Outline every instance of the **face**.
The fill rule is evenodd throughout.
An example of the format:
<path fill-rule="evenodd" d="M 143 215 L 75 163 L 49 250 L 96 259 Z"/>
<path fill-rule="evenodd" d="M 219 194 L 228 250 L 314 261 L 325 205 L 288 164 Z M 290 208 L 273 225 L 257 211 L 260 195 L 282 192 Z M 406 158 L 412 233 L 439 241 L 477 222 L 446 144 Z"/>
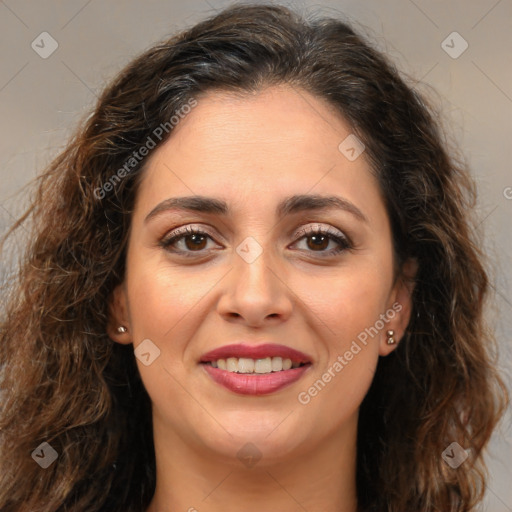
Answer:
<path fill-rule="evenodd" d="M 128 246 L 125 282 L 114 291 L 110 336 L 119 343 L 133 343 L 142 380 L 152 401 L 155 436 L 196 448 L 203 456 L 230 459 L 249 441 L 258 446 L 264 461 L 293 456 L 323 445 L 326 440 L 355 434 L 358 409 L 372 381 L 379 356 L 385 356 L 397 346 L 388 344 L 386 331 L 392 330 L 398 342 L 410 317 L 410 290 L 399 280 L 395 280 L 390 224 L 379 188 L 364 154 L 339 144 L 351 134 L 350 126 L 326 103 L 306 93 L 282 85 L 244 98 L 218 92 L 200 98 L 196 107 L 175 127 L 172 136 L 151 155 L 136 197 Z M 123 335 L 114 330 L 118 324 L 129 328 Z M 183 202 L 192 196 L 201 196 L 203 200 Z"/>

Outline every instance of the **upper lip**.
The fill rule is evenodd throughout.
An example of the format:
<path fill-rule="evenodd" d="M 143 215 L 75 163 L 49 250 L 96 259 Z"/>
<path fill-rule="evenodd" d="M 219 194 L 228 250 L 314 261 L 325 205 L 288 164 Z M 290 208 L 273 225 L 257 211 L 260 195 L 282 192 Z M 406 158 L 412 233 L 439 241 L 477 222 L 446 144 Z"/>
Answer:
<path fill-rule="evenodd" d="M 279 344 L 271 344 L 251 345 L 243 343 L 239 343 L 222 346 L 206 353 L 201 356 L 200 362 L 207 362 L 216 361 L 220 359 L 226 359 L 230 357 L 241 358 L 262 359 L 268 357 L 281 357 L 284 359 L 289 358 L 292 362 L 301 363 L 311 363 L 311 357 L 295 349 Z"/>

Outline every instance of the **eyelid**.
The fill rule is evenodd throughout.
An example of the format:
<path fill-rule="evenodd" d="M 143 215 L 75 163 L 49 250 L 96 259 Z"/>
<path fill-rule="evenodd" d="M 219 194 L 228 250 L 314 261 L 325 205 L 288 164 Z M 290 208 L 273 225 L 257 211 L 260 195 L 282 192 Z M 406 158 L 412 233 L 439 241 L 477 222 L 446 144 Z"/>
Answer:
<path fill-rule="evenodd" d="M 163 236 L 160 243 L 164 244 L 169 241 L 175 238 L 184 236 L 188 234 L 196 234 L 196 233 L 208 235 L 211 239 L 217 243 L 215 239 L 223 237 L 213 232 L 210 228 L 203 225 L 195 224 L 187 224 L 187 225 L 174 228 Z"/>
<path fill-rule="evenodd" d="M 327 251 L 318 251 L 318 253 L 319 257 L 326 257 L 330 255 L 335 255 L 340 252 L 353 248 L 353 244 L 350 238 L 342 231 L 330 225 L 326 225 L 316 222 L 312 222 L 294 231 L 292 245 L 296 244 L 309 235 L 310 236 L 321 234 L 329 236 L 338 245 L 338 249 Z M 182 253 L 188 256 L 193 256 L 195 251 L 172 251 L 168 248 L 177 241 L 182 239 L 188 235 L 198 234 L 205 235 L 218 245 L 216 240 L 217 236 L 212 234 L 209 228 L 203 225 L 189 224 L 184 226 L 178 227 L 173 229 L 160 240 L 159 245 L 171 252 Z M 198 255 L 204 254 L 213 250 L 205 250 L 197 251 Z M 314 253 L 317 251 L 310 251 Z"/>
<path fill-rule="evenodd" d="M 317 235 L 323 235 L 328 237 L 333 242 L 337 244 L 337 248 L 326 251 L 305 251 L 308 253 L 318 253 L 317 258 L 331 258 L 339 256 L 343 253 L 354 249 L 354 245 L 350 237 L 340 230 L 330 225 L 323 225 L 319 223 L 312 223 L 295 231 L 294 236 L 295 240 L 292 245 L 298 244 L 302 239 Z"/>
<path fill-rule="evenodd" d="M 315 223 L 310 223 L 294 231 L 292 237 L 294 240 L 306 234 L 322 231 L 326 233 L 342 237 L 350 241 L 349 237 L 342 231 L 329 225 L 324 225 L 317 222 Z M 179 227 L 173 229 L 165 235 L 164 234 L 163 240 L 168 240 L 178 235 L 185 234 L 197 231 L 203 231 L 214 239 L 215 235 L 209 229 L 203 225 L 195 224 L 187 224 L 187 225 Z"/>
<path fill-rule="evenodd" d="M 209 234 L 213 234 L 214 230 L 207 225 L 196 223 L 191 223 L 180 226 L 178 226 L 168 231 L 165 237 L 173 236 L 179 234 L 186 233 L 190 231 L 203 231 Z"/>
<path fill-rule="evenodd" d="M 316 222 L 312 222 L 294 231 L 292 236 L 294 239 L 300 236 L 313 231 L 320 231 L 320 230 L 342 236 L 344 236 L 344 233 L 337 229 L 329 225 L 324 225 L 320 223 Z"/>
<path fill-rule="evenodd" d="M 325 234 L 331 235 L 346 240 L 349 245 L 353 246 L 352 240 L 350 238 L 346 233 L 330 225 L 326 224 L 325 225 L 317 222 L 309 223 L 309 224 L 294 231 L 293 236 L 292 234 L 294 240 L 309 234 L 313 234 L 317 232 L 321 232 Z"/>

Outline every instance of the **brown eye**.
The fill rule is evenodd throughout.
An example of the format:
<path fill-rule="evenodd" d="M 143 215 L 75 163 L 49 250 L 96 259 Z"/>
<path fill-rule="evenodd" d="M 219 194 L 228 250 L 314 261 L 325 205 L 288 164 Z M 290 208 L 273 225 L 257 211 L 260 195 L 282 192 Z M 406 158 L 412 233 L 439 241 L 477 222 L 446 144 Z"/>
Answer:
<path fill-rule="evenodd" d="M 325 249 L 329 246 L 330 239 L 329 237 L 323 234 L 319 234 L 317 235 L 311 235 L 307 237 L 308 241 L 308 247 L 312 249 Z"/>
<path fill-rule="evenodd" d="M 188 249 L 192 250 L 200 250 L 205 248 L 206 244 L 206 236 L 199 234 L 193 234 L 191 235 L 186 235 L 181 238 L 185 241 L 185 245 Z"/>
<path fill-rule="evenodd" d="M 208 250 L 208 240 L 213 240 L 209 234 L 193 227 L 188 226 L 186 229 L 180 229 L 173 232 L 161 241 L 160 245 L 169 252 L 181 254 L 188 256 L 192 253 L 199 253 Z"/>
<path fill-rule="evenodd" d="M 298 239 L 296 243 L 299 243 L 301 240 L 306 239 L 306 251 L 319 253 L 320 257 L 327 257 L 335 255 L 345 250 L 353 247 L 352 244 L 347 237 L 340 232 L 318 226 L 315 228 L 309 227 L 299 232 L 299 234 L 304 235 Z M 326 250 L 332 242 L 336 246 L 330 250 Z"/>

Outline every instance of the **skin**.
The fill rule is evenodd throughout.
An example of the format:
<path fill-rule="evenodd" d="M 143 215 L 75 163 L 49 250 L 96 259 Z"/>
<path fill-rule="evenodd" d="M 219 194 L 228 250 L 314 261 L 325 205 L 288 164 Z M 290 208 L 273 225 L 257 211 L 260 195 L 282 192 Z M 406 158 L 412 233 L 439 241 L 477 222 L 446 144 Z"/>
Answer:
<path fill-rule="evenodd" d="M 255 94 L 240 96 L 216 91 L 198 99 L 198 105 L 178 124 L 171 137 L 150 156 L 136 199 L 129 240 L 125 281 L 113 293 L 109 334 L 118 343 L 133 343 L 135 348 L 149 338 L 161 353 L 148 367 L 137 360 L 138 367 L 152 402 L 158 486 L 148 512 L 185 511 L 298 511 L 355 512 L 357 508 L 355 480 L 358 409 L 371 383 L 379 356 L 386 356 L 397 346 L 387 344 L 386 330 L 393 329 L 398 343 L 410 317 L 412 285 L 407 280 L 395 279 L 390 224 L 381 194 L 364 154 L 350 162 L 337 147 L 351 132 L 350 126 L 325 101 L 288 86 L 274 86 Z M 311 357 L 313 364 L 299 381 L 266 397 L 235 394 L 214 382 L 198 362 L 207 351 L 242 340 L 255 344 L 278 343 L 298 349 Z M 294 213 L 278 220 L 275 215 L 276 204 L 292 194 L 337 195 L 355 205 L 368 220 L 363 222 L 347 210 L 327 209 Z M 210 213 L 168 210 L 145 221 L 147 214 L 168 198 L 199 195 L 225 200 L 231 212 L 226 217 Z M 370 327 L 397 302 L 402 307 L 368 343 L 337 373 L 331 368 L 365 329 Z M 296 234 L 298 228 L 320 226 L 349 237 L 354 247 L 329 255 L 339 244 L 333 240 L 316 248 L 310 235 Z M 209 234 L 197 250 L 189 237 L 175 243 L 172 250 L 158 243 L 177 228 L 192 225 Z M 249 264 L 235 250 L 246 237 L 254 237 L 263 253 Z M 308 390 L 330 367 L 334 377 L 306 404 L 299 403 L 298 394 Z M 256 446 L 261 459 L 250 468 L 236 454 L 247 442 Z M 413 278 L 415 267 L 411 260 L 404 265 L 403 274 Z M 120 324 L 128 327 L 126 334 L 115 331 Z"/>

